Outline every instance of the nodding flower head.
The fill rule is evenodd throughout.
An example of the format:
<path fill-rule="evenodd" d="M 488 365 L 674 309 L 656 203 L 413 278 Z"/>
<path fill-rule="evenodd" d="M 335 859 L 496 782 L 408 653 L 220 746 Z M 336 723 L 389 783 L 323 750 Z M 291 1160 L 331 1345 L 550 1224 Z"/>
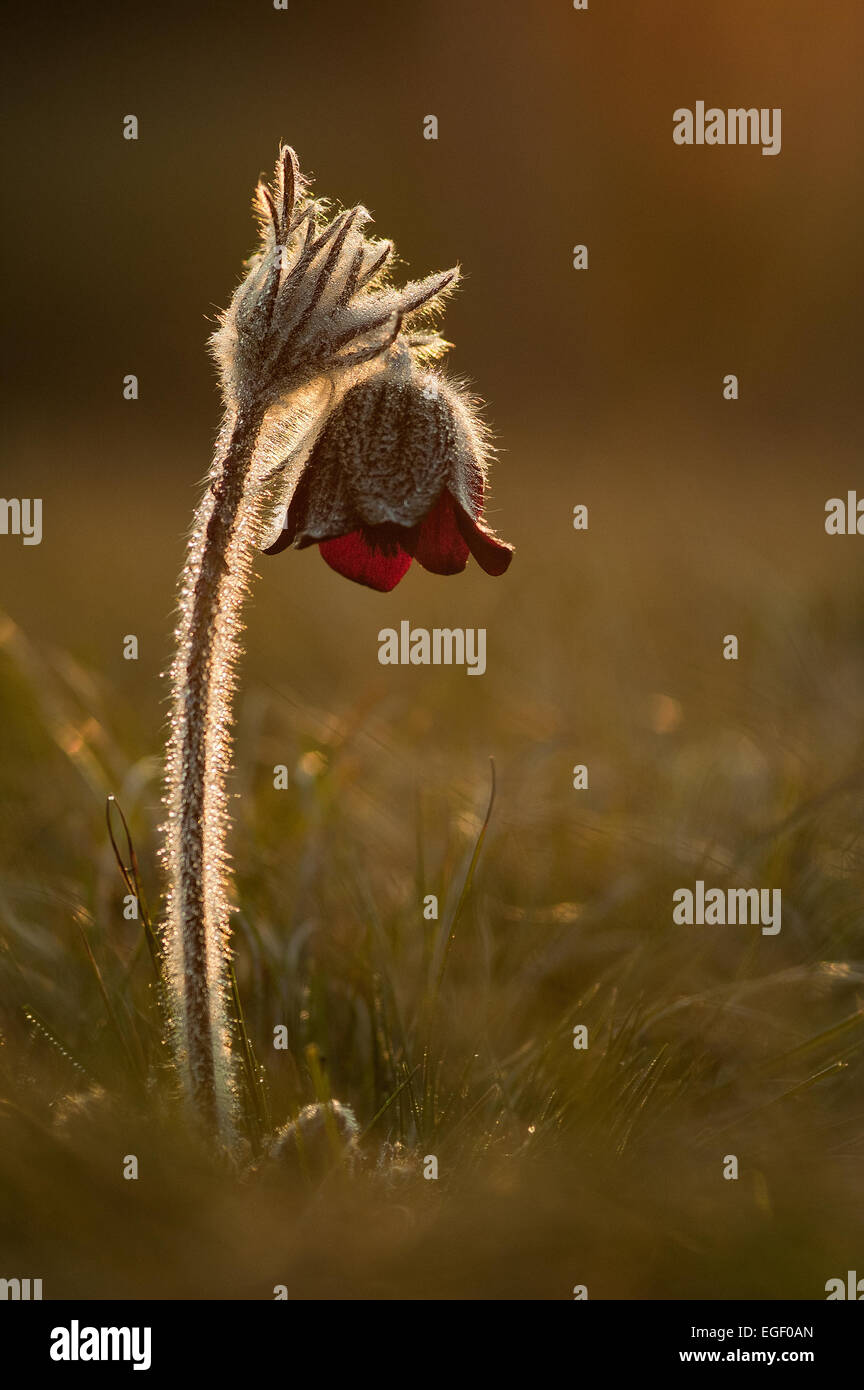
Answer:
<path fill-rule="evenodd" d="M 458 385 L 437 372 L 418 368 L 409 350 L 399 344 L 387 356 L 382 365 L 349 389 L 326 420 L 297 483 L 279 538 L 264 551 L 274 555 L 292 544 L 298 549 L 317 543 L 326 562 L 344 576 L 380 591 L 389 591 L 401 580 L 414 558 L 430 572 L 446 575 L 463 571 L 470 553 L 489 575 L 502 575 L 512 559 L 512 547 L 495 536 L 483 518 L 489 450 L 485 428 L 476 413 L 473 401 Z"/>
<path fill-rule="evenodd" d="M 372 216 L 360 205 L 327 219 L 324 203 L 310 198 L 292 148 L 281 148 L 272 185 L 259 184 L 254 198 L 262 245 L 247 263 L 247 272 L 211 340 L 228 408 L 267 407 L 321 377 L 340 378 L 384 352 L 401 333 L 404 342 L 427 361 L 448 347 L 435 333 L 412 331 L 418 311 L 433 308 L 458 280 L 458 267 L 397 288 L 387 284 L 388 263 L 393 251 L 392 243 L 368 238 L 364 231 Z"/>

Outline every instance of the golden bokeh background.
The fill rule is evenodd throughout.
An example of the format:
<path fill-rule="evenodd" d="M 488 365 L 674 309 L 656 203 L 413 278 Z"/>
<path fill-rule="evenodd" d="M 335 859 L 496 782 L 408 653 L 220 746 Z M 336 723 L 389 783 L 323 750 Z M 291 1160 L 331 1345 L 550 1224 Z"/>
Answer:
<path fill-rule="evenodd" d="M 466 277 L 444 320 L 451 365 L 483 396 L 498 445 L 489 517 L 518 553 L 506 578 L 429 576 L 416 566 L 389 597 L 371 593 L 333 574 L 314 550 L 261 560 L 251 603 L 238 709 L 235 849 L 243 913 L 267 932 L 313 936 L 328 979 L 354 969 L 356 864 L 411 955 L 417 846 L 453 892 L 486 803 L 489 753 L 497 759 L 498 797 L 467 961 L 497 960 L 483 1008 L 457 970 L 452 1012 L 456 1054 L 476 1009 L 514 1057 L 599 980 L 657 1014 L 645 1035 L 686 1060 L 703 1046 L 724 1085 L 732 1063 L 752 1068 L 857 1009 L 862 858 L 858 842 L 864 670 L 860 538 L 825 535 L 825 501 L 864 485 L 861 469 L 863 15 L 859 0 L 671 0 L 573 10 L 568 0 L 270 4 L 268 0 L 18 9 L 5 54 L 6 315 L 3 494 L 44 499 L 43 544 L 0 537 L 3 669 L 0 887 L 48 961 L 26 986 L 74 1034 L 83 1016 L 52 953 L 82 901 L 102 942 L 120 941 L 119 888 L 104 830 L 104 793 L 117 790 L 133 824 L 149 892 L 158 892 L 159 767 L 176 578 L 221 411 L 205 340 L 254 245 L 251 189 L 288 140 L 319 194 L 372 209 L 377 235 L 394 238 L 406 278 L 461 263 Z M 688 1146 L 699 1124 L 656 1126 L 625 1213 L 615 1191 L 584 1205 L 592 1165 L 606 1174 L 601 1140 L 584 1159 L 551 1159 L 554 1182 L 506 1173 L 432 1236 L 428 1265 L 402 1266 L 398 1233 L 374 1288 L 389 1297 L 406 1276 L 420 1297 L 472 1289 L 553 1298 L 575 1281 L 573 1251 L 586 1231 L 604 1297 L 818 1296 L 825 1278 L 853 1267 L 854 1103 L 817 1087 L 759 1131 L 759 1171 L 731 1219 Z M 784 933 L 682 937 L 669 929 L 671 889 L 710 874 L 784 887 Z M 377 631 L 407 618 L 415 625 L 488 628 L 488 674 L 379 667 Z M 696 104 L 782 108 L 782 151 L 675 146 L 671 114 Z M 148 1292 L 147 1275 L 68 1257 L 47 1223 L 34 1248 L 67 1288 Z M 730 1015 L 688 1013 L 680 1002 L 770 977 L 766 993 Z M 359 1060 L 348 1050 L 330 1059 L 341 1095 L 372 1106 Z M 315 1265 L 325 1295 L 356 1296 L 367 1254 L 358 1236 L 349 1280 Z M 246 955 L 240 981 L 259 1038 L 273 1025 Z M 308 1098 L 303 1078 L 275 1059 L 273 1091 L 286 1107 Z M 236 1277 L 216 1195 L 207 1238 Z M 292 799 L 273 803 L 272 766 L 292 768 Z M 262 1254 L 235 1278 L 256 1297 Z M 722 661 L 724 634 L 740 636 L 740 661 Z M 571 790 L 575 763 L 590 766 L 590 790 Z M 122 400 L 125 374 L 139 376 L 140 400 Z M 739 375 L 740 400 L 722 399 L 725 374 Z M 572 530 L 574 504 L 589 506 L 589 530 Z M 122 639 L 137 634 L 140 660 L 123 661 Z M 574 244 L 588 245 L 589 270 L 572 269 Z M 127 113 L 141 122 L 137 143 L 121 138 Z M 181 1297 L 209 1263 L 195 1254 Z M 507 1265 L 508 1239 L 522 1243 L 522 1265 Z M 425 115 L 438 116 L 439 140 L 423 139 Z M 583 1128 L 599 1124 L 588 1093 Z"/>

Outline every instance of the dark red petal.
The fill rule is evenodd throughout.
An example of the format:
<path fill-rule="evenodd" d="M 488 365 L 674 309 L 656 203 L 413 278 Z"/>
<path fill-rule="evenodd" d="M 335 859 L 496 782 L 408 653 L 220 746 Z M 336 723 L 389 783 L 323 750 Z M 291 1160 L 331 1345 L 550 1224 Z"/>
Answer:
<path fill-rule="evenodd" d="M 470 516 L 457 504 L 455 510 L 457 524 L 474 557 L 488 575 L 500 577 L 507 569 L 513 556 L 513 547 L 496 537 Z"/>
<path fill-rule="evenodd" d="M 410 566 L 412 557 L 399 546 L 394 546 L 388 554 L 375 546 L 358 530 L 337 538 L 321 542 L 319 546 L 320 552 L 329 566 L 344 576 L 356 582 L 382 592 L 390 592 L 403 577 Z"/>
<path fill-rule="evenodd" d="M 451 494 L 445 489 L 420 525 L 416 541 L 412 549 L 413 555 L 426 570 L 441 575 L 455 574 L 464 570 L 469 557 L 469 547 L 459 530 L 456 514 L 457 506 Z"/>

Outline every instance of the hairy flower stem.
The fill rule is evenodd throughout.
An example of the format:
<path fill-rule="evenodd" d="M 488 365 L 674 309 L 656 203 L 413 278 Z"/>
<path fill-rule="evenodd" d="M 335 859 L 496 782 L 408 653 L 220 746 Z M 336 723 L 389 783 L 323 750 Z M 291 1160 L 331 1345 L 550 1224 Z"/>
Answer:
<path fill-rule="evenodd" d="M 264 411 L 257 408 L 238 413 L 212 471 L 213 481 L 199 507 L 181 586 L 181 621 L 172 675 L 173 709 L 168 768 L 168 818 L 166 854 L 171 881 L 167 949 L 175 1001 L 175 1047 L 189 1098 L 205 1132 L 230 1144 L 235 1127 L 229 1013 L 230 911 L 226 840 L 228 825 L 226 779 L 230 768 L 231 712 L 240 610 L 250 571 L 256 507 L 245 505 L 248 479 Z"/>
<path fill-rule="evenodd" d="M 228 778 L 231 770 L 232 710 L 241 627 L 240 615 L 255 552 L 265 548 L 263 530 L 297 483 L 296 472 L 341 391 L 356 385 L 366 366 L 385 356 L 401 337 L 401 351 L 431 360 L 448 346 L 437 334 L 412 330 L 414 315 L 437 306 L 457 282 L 457 267 L 396 289 L 386 282 L 392 243 L 369 240 L 364 230 L 371 214 L 359 206 L 325 220 L 322 205 L 310 198 L 293 149 L 281 145 L 272 184 L 257 186 L 255 204 L 262 240 L 209 342 L 219 368 L 227 415 L 207 490 L 197 511 L 180 590 L 180 619 L 172 672 L 172 720 L 168 753 L 164 858 L 169 880 L 168 914 L 163 941 L 172 1007 L 172 1044 L 187 1095 L 205 1133 L 229 1149 L 236 1138 L 236 1091 L 231 1052 L 232 1035 Z M 330 518 L 324 539 L 349 535 L 356 528 Z M 268 411 L 273 425 L 258 440 Z M 406 525 L 404 498 L 397 519 Z"/>

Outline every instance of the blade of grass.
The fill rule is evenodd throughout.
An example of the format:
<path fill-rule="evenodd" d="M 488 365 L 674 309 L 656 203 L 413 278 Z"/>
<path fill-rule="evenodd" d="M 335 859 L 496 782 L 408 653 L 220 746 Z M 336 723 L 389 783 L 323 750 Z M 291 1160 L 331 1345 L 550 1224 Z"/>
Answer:
<path fill-rule="evenodd" d="M 496 779 L 494 759 L 490 757 L 491 783 L 490 794 L 485 816 L 478 834 L 459 897 L 450 920 L 446 935 L 439 943 L 440 964 L 438 968 L 431 996 L 430 1008 L 434 1010 L 443 980 L 459 919 L 470 892 L 475 871 L 489 826 L 496 794 Z"/>
<path fill-rule="evenodd" d="M 136 898 L 153 970 L 158 981 L 162 984 L 161 965 L 158 943 L 141 885 L 137 856 L 129 827 L 122 809 L 112 793 L 106 800 L 106 822 L 111 846 L 121 875 L 130 894 Z M 129 864 L 125 864 L 115 837 L 112 821 L 112 810 L 116 810 L 120 818 L 126 839 Z"/>

